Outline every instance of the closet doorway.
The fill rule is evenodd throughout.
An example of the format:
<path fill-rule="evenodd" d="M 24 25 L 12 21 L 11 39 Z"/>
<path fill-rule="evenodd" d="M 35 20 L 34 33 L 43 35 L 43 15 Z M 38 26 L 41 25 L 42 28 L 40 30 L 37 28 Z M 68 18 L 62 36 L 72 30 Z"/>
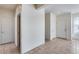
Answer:
<path fill-rule="evenodd" d="M 2 10 L 0 12 L 0 44 L 2 45 L 3 44 L 10 43 L 14 42 L 14 37 L 15 39 L 14 34 L 14 29 L 15 31 L 14 26 L 14 22 L 13 15 L 10 11 Z"/>

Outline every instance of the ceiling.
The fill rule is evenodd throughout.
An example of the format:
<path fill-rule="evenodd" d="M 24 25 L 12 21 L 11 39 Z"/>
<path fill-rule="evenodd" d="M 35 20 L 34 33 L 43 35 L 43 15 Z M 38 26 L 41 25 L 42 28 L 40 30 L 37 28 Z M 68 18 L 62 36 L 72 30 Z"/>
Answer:
<path fill-rule="evenodd" d="M 56 14 L 67 13 L 69 12 L 74 13 L 78 13 L 79 11 L 79 4 L 47 4 L 45 7 L 46 14 L 47 13 L 52 12 Z"/>
<path fill-rule="evenodd" d="M 47 4 L 43 5 L 43 9 L 45 7 L 46 14 L 47 13 L 52 12 L 56 14 L 66 13 L 70 12 L 73 13 L 78 13 L 79 11 L 79 4 Z M 10 10 L 14 10 L 16 8 L 16 4 L 0 4 L 0 8 L 4 8 Z"/>
<path fill-rule="evenodd" d="M 10 10 L 14 10 L 16 8 L 16 4 L 0 4 L 0 8 L 9 9 Z"/>

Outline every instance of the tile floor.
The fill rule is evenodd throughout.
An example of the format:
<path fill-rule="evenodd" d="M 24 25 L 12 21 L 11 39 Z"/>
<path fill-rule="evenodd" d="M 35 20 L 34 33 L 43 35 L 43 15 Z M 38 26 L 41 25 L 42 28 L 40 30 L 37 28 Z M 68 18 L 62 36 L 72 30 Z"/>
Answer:
<path fill-rule="evenodd" d="M 26 53 L 29 54 L 78 54 L 79 52 L 79 40 L 75 40 L 77 39 L 70 41 L 72 40 L 67 40 L 56 38 L 56 39 L 46 42 L 45 44 L 38 47 Z"/>
<path fill-rule="evenodd" d="M 78 54 L 79 52 L 79 40 L 74 40 L 70 41 L 72 40 L 67 40 L 56 38 L 56 39 L 49 41 L 48 40 L 45 44 L 38 47 L 26 53 L 27 54 Z M 19 49 L 17 49 L 14 43 L 8 43 L 10 44 L 0 45 L 0 54 L 19 54 Z"/>
<path fill-rule="evenodd" d="M 19 53 L 19 49 L 17 48 L 16 47 L 14 43 L 7 43 L 9 44 L 0 45 L 0 54 L 18 54 Z"/>

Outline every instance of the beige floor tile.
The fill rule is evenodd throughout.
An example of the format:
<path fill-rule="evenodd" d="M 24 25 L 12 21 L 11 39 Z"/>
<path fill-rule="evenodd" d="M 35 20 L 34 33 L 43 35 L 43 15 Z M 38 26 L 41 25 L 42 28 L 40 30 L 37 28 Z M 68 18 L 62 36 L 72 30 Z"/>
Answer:
<path fill-rule="evenodd" d="M 9 44 L 0 45 L 0 54 L 18 54 L 19 53 L 19 49 L 16 47 L 14 43 L 7 43 Z"/>
<path fill-rule="evenodd" d="M 38 47 L 26 53 L 29 54 L 73 54 L 71 53 L 75 54 L 79 53 L 79 40 L 67 40 L 56 38 L 56 39 L 46 42 L 45 44 Z"/>

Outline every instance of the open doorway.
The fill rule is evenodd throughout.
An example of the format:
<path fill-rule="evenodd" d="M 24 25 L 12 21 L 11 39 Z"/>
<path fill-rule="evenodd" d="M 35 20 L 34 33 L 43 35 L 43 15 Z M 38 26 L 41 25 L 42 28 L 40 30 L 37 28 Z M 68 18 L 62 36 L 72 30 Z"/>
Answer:
<path fill-rule="evenodd" d="M 72 17 L 72 38 L 77 39 L 79 40 L 79 14 L 73 14 Z"/>
<path fill-rule="evenodd" d="M 21 39 L 21 31 L 20 33 L 21 29 L 20 30 L 21 26 L 19 25 L 21 25 L 20 20 L 21 22 L 21 14 L 18 14 L 17 17 L 17 46 L 19 49 L 19 51 L 21 47 L 20 43 L 21 43 L 20 39 L 21 41 L 20 37 Z"/>

